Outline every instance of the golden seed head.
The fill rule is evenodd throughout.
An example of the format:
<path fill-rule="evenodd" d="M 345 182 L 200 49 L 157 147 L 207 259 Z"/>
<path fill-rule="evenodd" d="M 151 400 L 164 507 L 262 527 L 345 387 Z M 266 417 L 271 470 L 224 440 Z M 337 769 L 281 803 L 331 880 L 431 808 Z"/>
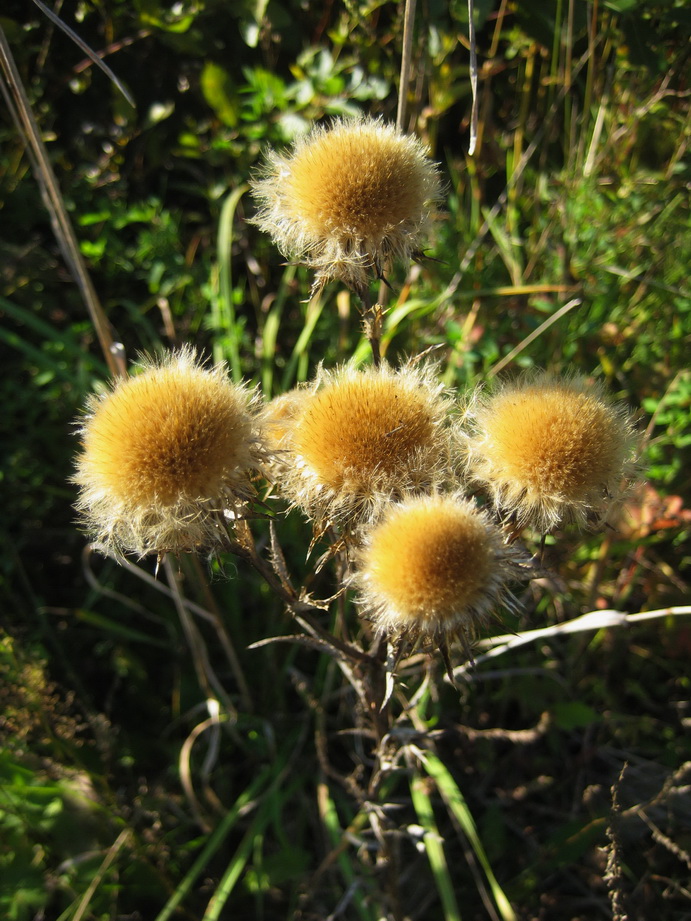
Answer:
<path fill-rule="evenodd" d="M 395 637 L 405 634 L 440 641 L 444 636 L 470 638 L 485 621 L 492 608 L 502 600 L 511 600 L 506 588 L 507 581 L 517 576 L 517 552 L 504 545 L 499 531 L 472 502 L 457 495 L 434 495 L 411 498 L 391 507 L 368 533 L 356 559 L 354 582 L 359 591 L 359 600 L 380 630 Z"/>
<path fill-rule="evenodd" d="M 448 473 L 449 446 L 446 419 L 449 403 L 428 370 L 408 367 L 397 370 L 384 365 L 378 368 L 358 369 L 348 366 L 332 372 L 322 371 L 294 418 L 287 441 L 286 472 L 282 484 L 285 495 L 320 521 L 368 518 L 379 503 L 413 491 L 429 489 Z"/>
<path fill-rule="evenodd" d="M 253 183 L 255 197 L 260 207 L 254 223 L 270 234 L 283 254 L 317 269 L 315 287 L 337 278 L 358 291 L 364 290 L 371 275 L 380 276 L 392 259 L 409 259 L 421 247 L 421 240 L 428 223 L 430 206 L 439 198 L 440 184 L 436 165 L 429 159 L 420 141 L 377 119 L 361 117 L 335 121 L 330 128 L 318 127 L 297 141 L 292 151 L 286 154 L 270 153 L 263 177 Z"/>
<path fill-rule="evenodd" d="M 224 543 L 223 512 L 240 506 L 251 494 L 246 471 L 257 464 L 258 454 L 248 391 L 229 382 L 222 366 L 209 369 L 202 367 L 192 349 L 182 349 L 158 361 L 143 359 L 141 373 L 116 382 L 106 396 L 91 399 L 89 413 L 80 430 L 82 447 L 74 480 L 81 489 L 77 507 L 97 543 L 111 554 L 134 553 L 141 557 L 152 552 L 210 549 Z"/>
<path fill-rule="evenodd" d="M 294 420 L 307 394 L 304 389 L 295 388 L 273 398 L 264 405 L 261 414 L 260 419 L 264 432 L 266 444 L 269 451 L 281 451 L 288 440 Z"/>
<path fill-rule="evenodd" d="M 502 387 L 493 395 L 481 399 L 475 413 L 474 431 L 467 442 L 469 471 L 474 480 L 487 488 L 498 510 L 504 514 L 514 516 L 520 526 L 529 525 L 544 533 L 560 524 L 575 521 L 583 525 L 594 520 L 602 520 L 613 500 L 621 495 L 623 482 L 631 472 L 635 445 L 634 430 L 628 414 L 608 399 L 601 388 L 576 377 L 558 379 L 545 374 L 533 379 Z"/>

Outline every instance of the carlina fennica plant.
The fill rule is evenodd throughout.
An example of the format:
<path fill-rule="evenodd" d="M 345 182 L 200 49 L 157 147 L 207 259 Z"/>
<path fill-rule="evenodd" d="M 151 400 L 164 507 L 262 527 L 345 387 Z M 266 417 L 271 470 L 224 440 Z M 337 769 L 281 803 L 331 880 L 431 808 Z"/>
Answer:
<path fill-rule="evenodd" d="M 408 260 L 420 252 L 433 206 L 440 198 L 440 180 L 437 166 L 429 157 L 421 141 L 378 119 L 363 116 L 335 120 L 330 127 L 317 126 L 296 141 L 292 150 L 284 153 L 270 151 L 262 174 L 253 183 L 254 197 L 260 206 L 253 222 L 271 236 L 283 255 L 316 269 L 314 289 L 318 290 L 328 281 L 339 280 L 365 299 L 370 279 L 383 277 L 393 259 Z"/>
<path fill-rule="evenodd" d="M 459 641 L 469 656 L 471 641 L 487 624 L 490 617 L 502 603 L 514 608 L 516 602 L 509 588 L 510 582 L 526 578 L 528 559 L 518 548 L 505 544 L 500 530 L 474 502 L 458 493 L 449 493 L 412 497 L 391 505 L 365 535 L 362 545 L 354 554 L 355 567 L 352 582 L 357 591 L 360 606 L 379 632 L 386 635 L 397 645 L 404 639 L 440 648 L 448 667 L 448 648 L 452 642 Z"/>
<path fill-rule="evenodd" d="M 260 415 L 260 421 L 263 429 L 265 443 L 270 457 L 279 461 L 278 465 L 280 468 L 280 458 L 289 439 L 292 424 L 306 398 L 308 398 L 308 391 L 302 387 L 298 387 L 274 397 L 263 405 Z"/>
<path fill-rule="evenodd" d="M 613 402 L 599 384 L 589 382 L 582 376 L 557 377 L 541 372 L 516 382 L 500 385 L 494 393 L 480 394 L 468 415 L 472 429 L 466 442 L 468 472 L 473 481 L 486 489 L 499 514 L 513 522 L 519 529 L 528 526 L 543 534 L 551 531 L 561 524 L 576 523 L 581 526 L 601 525 L 625 493 L 634 472 L 637 441 L 633 422 L 626 408 Z"/>
<path fill-rule="evenodd" d="M 451 455 L 449 414 L 452 404 L 434 374 L 434 367 L 409 364 L 395 370 L 386 363 L 378 367 L 357 368 L 349 364 L 331 371 L 320 369 L 293 418 L 284 438 L 285 449 L 278 461 L 281 471 L 277 488 L 283 496 L 302 509 L 321 526 L 340 525 L 351 531 L 372 518 L 381 505 L 411 493 L 430 491 L 451 479 L 450 461 Z"/>
<path fill-rule="evenodd" d="M 80 490 L 76 508 L 99 549 L 117 558 L 129 553 L 141 558 L 151 553 L 194 551 L 217 551 L 228 547 L 228 520 L 242 513 L 255 493 L 247 472 L 260 465 L 263 453 L 250 390 L 229 381 L 224 366 L 204 367 L 192 348 L 184 347 L 159 359 L 143 358 L 140 373 L 118 380 L 105 395 L 92 397 L 80 429 L 81 447 L 74 479 Z"/>

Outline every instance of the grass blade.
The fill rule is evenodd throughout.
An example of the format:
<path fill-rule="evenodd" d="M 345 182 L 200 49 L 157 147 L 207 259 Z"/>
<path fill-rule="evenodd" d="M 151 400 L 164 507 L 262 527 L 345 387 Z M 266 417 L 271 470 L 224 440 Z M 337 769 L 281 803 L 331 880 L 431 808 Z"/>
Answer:
<path fill-rule="evenodd" d="M 450 773 L 442 762 L 434 753 L 427 751 L 417 751 L 418 756 L 426 773 L 434 780 L 439 792 L 450 811 L 455 817 L 468 840 L 485 874 L 494 899 L 503 921 L 517 921 L 516 915 L 495 877 L 479 837 L 474 820 L 462 794 Z"/>
<path fill-rule="evenodd" d="M 206 908 L 202 921 L 218 921 L 225 905 L 242 873 L 253 850 L 254 843 L 258 836 L 262 834 L 272 816 L 272 809 L 268 798 L 263 801 L 261 807 L 241 841 Z"/>
<path fill-rule="evenodd" d="M 273 395 L 276 349 L 283 309 L 297 270 L 297 264 L 288 264 L 281 280 L 280 285 L 273 303 L 264 323 L 261 336 L 262 346 L 261 358 L 262 366 L 261 370 L 262 390 L 265 399 L 270 399 Z"/>
<path fill-rule="evenodd" d="M 237 822 L 243 809 L 249 805 L 260 793 L 276 770 L 276 766 L 265 768 L 238 798 L 233 806 L 212 833 L 201 852 L 162 910 L 153 921 L 168 921 L 189 893 L 196 880 L 208 864 L 211 858 L 218 850 Z"/>
<path fill-rule="evenodd" d="M 105 63 L 99 55 L 90 48 L 86 42 L 75 32 L 56 14 L 40 0 L 32 0 L 50 21 L 65 33 L 114 84 L 132 108 L 137 108 L 134 99 L 111 69 Z"/>
<path fill-rule="evenodd" d="M 324 306 L 324 301 L 319 295 L 308 303 L 304 325 L 287 366 L 283 375 L 281 393 L 289 390 L 299 380 L 303 380 L 306 375 L 302 373 L 308 353 L 308 349 L 311 338 Z"/>
<path fill-rule="evenodd" d="M 119 351 L 113 340 L 109 324 L 99 300 L 80 251 L 78 242 L 37 124 L 4 32 L 0 26 L 0 65 L 4 78 L 0 85 L 14 122 L 22 138 L 45 204 L 50 216 L 54 234 L 66 261 L 77 284 L 97 334 L 106 361 L 112 374 L 116 376 L 124 372 L 118 360 Z"/>
<path fill-rule="evenodd" d="M 250 187 L 244 183 L 228 195 L 223 204 L 219 224 L 217 254 L 219 270 L 219 291 L 212 308 L 212 323 L 215 330 L 223 333 L 224 345 L 218 343 L 214 349 L 214 359 L 218 362 L 224 358 L 228 359 L 233 380 L 238 384 L 242 379 L 242 371 L 240 361 L 240 339 L 233 301 L 232 272 L 231 264 L 232 260 L 233 224 L 236 209 L 242 196 Z"/>
<path fill-rule="evenodd" d="M 411 798 L 420 824 L 424 830 L 424 843 L 430 865 L 443 908 L 445 921 L 461 921 L 461 917 L 456 899 L 443 848 L 443 840 L 439 833 L 428 794 L 426 780 L 419 775 L 411 778 Z"/>
<path fill-rule="evenodd" d="M 498 374 L 516 357 L 530 344 L 552 325 L 573 308 L 582 304 L 582 299 L 578 298 L 574 298 L 565 304 L 549 317 L 535 330 L 526 337 L 515 347 L 489 370 L 488 375 L 490 378 Z"/>
<path fill-rule="evenodd" d="M 328 785 L 323 781 L 318 784 L 317 794 L 322 820 L 327 830 L 331 844 L 337 852 L 337 862 L 341 873 L 346 884 L 345 891 L 357 884 L 357 875 L 350 862 L 346 852 L 342 847 L 344 832 L 341 826 L 336 806 L 330 794 Z M 364 921 L 376 921 L 376 915 L 363 899 L 360 893 L 356 891 L 353 901 L 360 917 Z M 350 826 L 351 831 L 357 822 L 357 818 Z"/>
<path fill-rule="evenodd" d="M 61 331 L 26 309 L 19 306 L 4 298 L 0 297 L 0 311 L 22 324 L 32 329 L 44 339 L 59 343 L 63 348 L 66 355 L 70 355 L 87 365 L 91 373 L 97 373 L 106 378 L 109 369 L 99 359 L 85 352 L 84 348 L 73 338 Z"/>

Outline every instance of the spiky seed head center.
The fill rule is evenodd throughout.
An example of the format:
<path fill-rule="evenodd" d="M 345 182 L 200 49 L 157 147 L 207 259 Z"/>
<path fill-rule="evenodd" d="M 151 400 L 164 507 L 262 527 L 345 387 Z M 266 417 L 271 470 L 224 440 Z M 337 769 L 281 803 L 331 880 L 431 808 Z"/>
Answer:
<path fill-rule="evenodd" d="M 405 138 L 381 130 L 380 126 L 359 125 L 345 130 L 334 131 L 319 137 L 294 157 L 286 181 L 286 197 L 290 209 L 297 213 L 315 239 L 337 236 L 345 240 L 349 236 L 377 243 L 393 228 L 403 224 L 419 222 L 428 191 L 428 180 L 418 156 L 409 149 Z"/>
<path fill-rule="evenodd" d="M 396 380 L 362 377 L 331 384 L 314 394 L 307 402 L 295 425 L 294 449 L 314 475 L 324 486 L 336 490 L 341 488 L 345 480 L 360 477 L 365 480 L 375 474 L 395 475 L 405 470 L 410 457 L 417 451 L 433 450 L 435 443 L 435 421 L 426 395 L 401 386 Z"/>
<path fill-rule="evenodd" d="M 186 368 L 183 372 L 173 367 L 144 373 L 115 390 L 98 409 L 89 427 L 85 445 L 84 463 L 112 496 L 133 507 L 154 503 L 170 506 L 180 499 L 212 498 L 218 496 L 225 478 L 244 453 L 249 430 L 242 403 L 223 379 L 199 369 Z"/>
<path fill-rule="evenodd" d="M 408 617 L 420 620 L 441 620 L 454 618 L 458 611 L 473 606 L 485 592 L 492 565 L 492 546 L 486 526 L 480 518 L 463 508 L 440 503 L 428 503 L 393 516 L 378 528 L 373 536 L 367 559 L 367 569 L 371 586 L 379 597 L 386 600 L 387 605 Z"/>
<path fill-rule="evenodd" d="M 558 494 L 569 500 L 579 500 L 597 484 L 607 482 L 621 460 L 622 447 L 616 436 L 620 426 L 613 410 L 594 396 L 565 387 L 536 386 L 506 392 L 493 403 L 485 418 L 485 427 L 498 475 L 524 483 L 527 488 L 546 494 Z"/>

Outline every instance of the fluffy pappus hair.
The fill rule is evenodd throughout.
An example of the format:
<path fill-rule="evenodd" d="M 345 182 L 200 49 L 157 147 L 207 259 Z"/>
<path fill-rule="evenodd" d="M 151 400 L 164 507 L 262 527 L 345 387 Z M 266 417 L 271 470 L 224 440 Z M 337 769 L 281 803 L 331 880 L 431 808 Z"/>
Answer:
<path fill-rule="evenodd" d="M 263 405 L 259 417 L 264 433 L 266 446 L 269 451 L 277 454 L 281 452 L 289 439 L 292 424 L 308 394 L 306 389 L 298 387 L 274 397 Z"/>
<path fill-rule="evenodd" d="M 430 367 L 408 365 L 398 370 L 384 363 L 380 367 L 358 368 L 349 365 L 330 371 L 321 369 L 300 404 L 285 435 L 282 475 L 278 488 L 283 495 L 323 526 L 332 523 L 353 526 L 372 519 L 380 505 L 412 492 L 429 491 L 449 478 L 451 458 L 449 412 L 452 405 Z"/>
<path fill-rule="evenodd" d="M 81 447 L 73 480 L 80 488 L 76 507 L 85 526 L 99 548 L 116 558 L 131 553 L 140 558 L 151 553 L 219 550 L 228 544 L 227 521 L 244 510 L 254 494 L 247 472 L 260 464 L 262 454 L 250 391 L 229 381 L 224 366 L 204 367 L 192 348 L 183 348 L 158 359 L 143 357 L 138 373 L 116 381 L 104 395 L 91 397 L 86 415 L 79 428 Z"/>
<path fill-rule="evenodd" d="M 284 256 L 316 269 L 315 290 L 330 280 L 340 280 L 361 295 L 372 277 L 381 277 L 393 260 L 408 260 L 421 249 L 421 241 L 428 227 L 431 208 L 440 198 L 440 183 L 437 165 L 430 160 L 421 141 L 376 118 L 359 117 L 336 120 L 328 127 L 318 126 L 297 140 L 290 152 L 269 152 L 263 173 L 251 184 L 259 208 L 253 223 L 270 235 Z"/>
<path fill-rule="evenodd" d="M 635 468 L 636 438 L 634 426 L 627 410 L 610 399 L 602 387 L 579 376 L 558 377 L 539 372 L 513 383 L 505 383 L 492 393 L 480 393 L 465 420 L 470 422 L 470 432 L 465 442 L 468 472 L 472 480 L 486 490 L 500 515 L 515 522 L 518 527 L 529 526 L 542 533 L 548 533 L 561 524 L 576 523 L 581 526 L 601 525 L 625 491 Z"/>

